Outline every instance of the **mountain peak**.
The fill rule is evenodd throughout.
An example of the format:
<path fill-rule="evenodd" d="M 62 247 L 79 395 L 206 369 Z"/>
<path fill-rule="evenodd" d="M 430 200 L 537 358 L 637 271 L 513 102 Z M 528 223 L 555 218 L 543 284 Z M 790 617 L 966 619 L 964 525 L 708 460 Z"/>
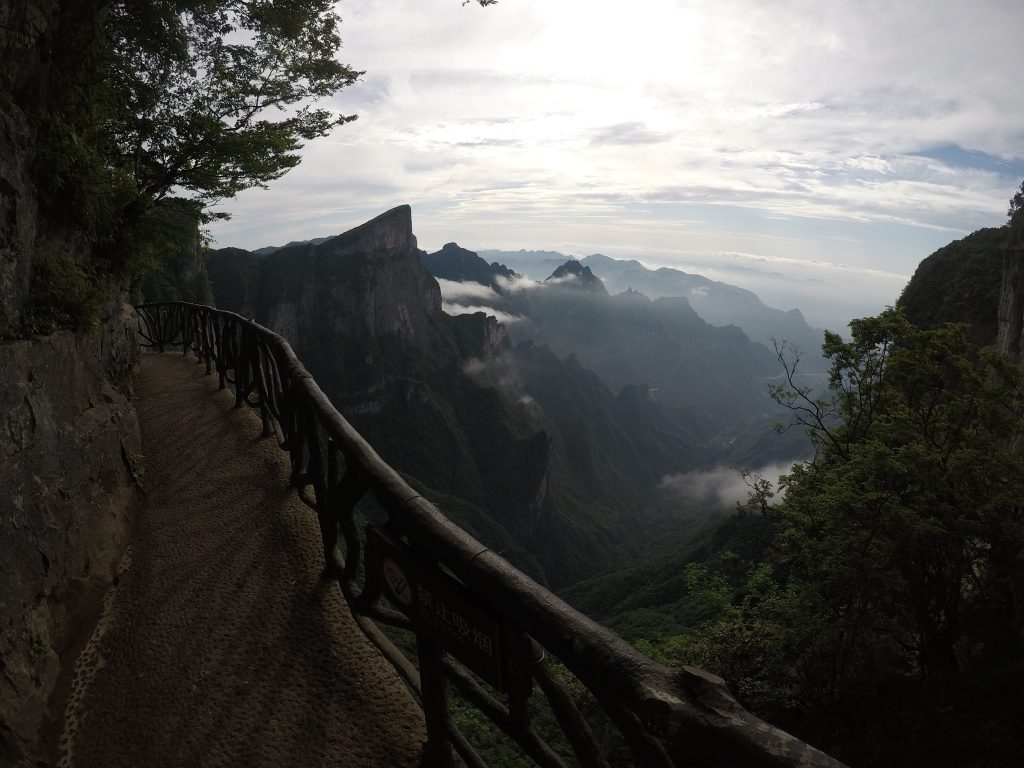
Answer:
<path fill-rule="evenodd" d="M 435 277 L 458 282 L 475 282 L 494 287 L 497 291 L 500 286 L 499 278 L 511 279 L 516 276 L 512 271 L 497 262 L 489 264 L 476 253 L 463 248 L 456 243 L 451 242 L 444 245 L 441 250 L 433 253 L 420 252 L 420 260 Z"/>
<path fill-rule="evenodd" d="M 595 276 L 589 267 L 576 260 L 570 259 L 556 269 L 545 281 L 555 283 L 569 287 L 586 290 L 607 295 L 603 282 Z"/>

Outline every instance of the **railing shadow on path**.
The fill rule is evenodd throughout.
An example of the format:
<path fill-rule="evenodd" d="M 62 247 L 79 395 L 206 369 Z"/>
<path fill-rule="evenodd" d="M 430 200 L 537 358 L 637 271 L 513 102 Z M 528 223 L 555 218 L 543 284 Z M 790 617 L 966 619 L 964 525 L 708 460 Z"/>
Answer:
<path fill-rule="evenodd" d="M 537 765 L 554 768 L 574 764 L 603 767 L 617 763 L 622 755 L 609 756 L 605 734 L 595 732 L 565 684 L 564 668 L 585 688 L 588 698 L 614 727 L 633 765 L 658 767 L 704 765 L 768 768 L 843 768 L 840 762 L 751 714 L 736 701 L 720 678 L 693 667 L 673 668 L 657 663 L 541 586 L 458 527 L 404 481 L 341 416 L 281 336 L 234 313 L 177 301 L 137 306 L 140 340 L 147 349 L 193 354 L 224 387 L 233 387 L 236 407 L 248 405 L 260 410 L 265 438 L 273 436 L 289 454 L 292 486 L 318 517 L 327 573 L 335 578 L 358 626 L 394 667 L 421 702 L 428 730 L 423 762 L 431 768 L 448 768 L 454 764 L 453 750 L 469 768 L 487 765 L 450 716 L 449 685 L 500 729 Z M 561 735 L 542 737 L 532 715 L 534 685 L 541 691 Z M 389 625 L 415 633 L 417 666 L 378 625 Z M 373 499 L 387 518 L 379 525 L 360 527 L 355 506 L 365 496 Z"/>

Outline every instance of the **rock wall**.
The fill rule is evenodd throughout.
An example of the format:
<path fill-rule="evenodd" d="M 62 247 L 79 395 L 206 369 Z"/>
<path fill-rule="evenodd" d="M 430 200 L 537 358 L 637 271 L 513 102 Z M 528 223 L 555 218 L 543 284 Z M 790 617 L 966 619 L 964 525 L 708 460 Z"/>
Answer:
<path fill-rule="evenodd" d="M 172 198 L 158 206 L 156 218 L 174 245 L 166 253 L 159 255 L 157 268 L 135 284 L 132 290 L 132 304 L 165 301 L 183 301 L 207 305 L 214 303 L 202 243 L 199 216 L 187 208 L 188 204 Z"/>
<path fill-rule="evenodd" d="M 260 273 L 263 256 L 238 248 L 229 247 L 206 252 L 206 266 L 214 297 L 214 303 L 218 308 L 237 313 L 248 318 L 255 318 L 258 310 L 257 305 L 260 293 Z"/>
<path fill-rule="evenodd" d="M 998 331 L 996 344 L 997 349 L 1018 365 L 1024 362 L 1024 211 L 1018 210 L 1010 221 L 1008 243 L 1003 263 L 1003 273 L 998 312 Z"/>
<path fill-rule="evenodd" d="M 45 90 L 56 102 L 59 94 L 43 85 L 47 55 L 75 47 L 69 42 L 61 49 L 54 41 L 66 42 L 61 28 L 82 28 L 81 20 L 99 18 L 95 0 L 6 0 L 0 4 L 0 766 L 52 764 L 76 647 L 92 631 L 104 589 L 110 584 L 130 533 L 142 460 L 137 419 L 131 399 L 132 375 L 138 360 L 134 313 L 126 304 L 120 279 L 110 276 L 106 294 L 113 297 L 100 312 L 100 328 L 90 333 L 58 332 L 45 337 L 25 338 L 25 320 L 35 259 L 45 248 L 66 255 L 79 264 L 88 264 L 92 255 L 89 241 L 68 222 L 56 228 L 42 218 L 36 165 L 37 141 L 28 107 Z"/>
<path fill-rule="evenodd" d="M 138 355 L 133 311 L 122 304 L 96 335 L 80 336 L 65 331 L 46 337 L 0 343 L 0 368 L 4 373 L 0 395 L 0 550 L 4 553 L 0 584 L 0 765 L 21 756 L 47 760 L 59 733 L 63 702 L 58 690 L 72 670 L 76 647 L 97 619 L 100 597 L 113 578 L 127 542 L 138 497 L 137 480 L 144 469 L 136 414 L 131 400 L 132 370 Z"/>
<path fill-rule="evenodd" d="M 37 204 L 29 169 L 33 159 L 34 149 L 31 132 L 25 115 L 8 91 L 0 86 L 0 340 L 15 335 L 20 327 L 28 293 L 32 247 L 36 236 Z M 0 25 L 5 18 L 0 13 Z M 7 64 L 0 56 L 0 63 Z"/>

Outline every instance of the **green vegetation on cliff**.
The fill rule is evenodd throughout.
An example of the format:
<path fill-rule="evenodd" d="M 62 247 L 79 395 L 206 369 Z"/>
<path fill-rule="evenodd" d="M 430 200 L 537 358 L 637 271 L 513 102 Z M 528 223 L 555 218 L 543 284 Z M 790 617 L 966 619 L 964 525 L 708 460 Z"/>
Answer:
<path fill-rule="evenodd" d="M 1008 227 L 982 229 L 939 249 L 920 263 L 897 303 L 911 322 L 922 328 L 936 328 L 947 322 L 961 322 L 969 325 L 971 341 L 980 346 L 995 344 L 998 320 L 997 314 L 1003 262 L 1008 240 Z"/>
<path fill-rule="evenodd" d="M 893 309 L 877 317 L 853 321 L 851 342 L 829 333 L 822 351 L 831 363 L 832 397 L 814 400 L 792 384 L 775 392 L 819 448 L 815 461 L 795 465 L 781 483 L 783 498 L 773 499 L 770 486 L 759 483 L 743 513 L 752 518 L 734 523 L 761 538 L 760 551 L 721 550 L 704 564 L 679 565 L 680 585 L 692 612 L 702 604 L 707 614 L 693 631 L 657 636 L 641 645 L 673 663 L 694 663 L 722 674 L 749 707 L 859 766 L 1018 765 L 1024 756 L 1020 723 L 1024 708 L 1024 544 L 1024 469 L 1008 446 L 1022 428 L 1019 372 L 971 344 L 964 324 L 919 330 Z"/>
<path fill-rule="evenodd" d="M 204 0 L 76 0 L 54 3 L 39 12 L 13 8 L 8 15 L 13 25 L 0 24 L 0 56 L 11 63 L 0 81 L 17 118 L 23 118 L 29 138 L 24 159 L 31 163 L 44 225 L 38 228 L 41 241 L 54 240 L 62 252 L 37 259 L 25 253 L 31 298 L 11 319 L 27 334 L 62 327 L 86 329 L 96 324 L 98 309 L 124 278 L 141 276 L 177 254 L 177 238 L 168 243 L 168 209 L 205 219 L 226 216 L 208 207 L 249 187 L 264 185 L 298 164 L 301 145 L 354 118 L 315 107 L 316 102 L 352 83 L 361 74 L 337 61 L 339 19 L 330 0 L 301 3 L 211 2 Z M 173 204 L 168 198 L 171 191 L 188 198 Z M 203 297 L 201 285 L 192 297 Z"/>

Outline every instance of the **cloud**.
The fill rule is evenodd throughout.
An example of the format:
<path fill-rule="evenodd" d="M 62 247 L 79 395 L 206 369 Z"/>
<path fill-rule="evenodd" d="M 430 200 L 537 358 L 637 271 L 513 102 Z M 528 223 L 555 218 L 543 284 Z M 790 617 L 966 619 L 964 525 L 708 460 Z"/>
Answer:
<path fill-rule="evenodd" d="M 595 145 L 617 145 L 658 144 L 666 141 L 670 138 L 668 135 L 651 130 L 647 125 L 639 122 L 624 122 L 598 129 L 594 132 L 591 138 L 591 143 Z"/>
<path fill-rule="evenodd" d="M 504 292 L 513 294 L 542 288 L 544 284 L 535 281 L 523 276 L 519 276 L 514 278 L 507 278 L 498 274 L 496 281 Z"/>
<path fill-rule="evenodd" d="M 659 488 L 684 498 L 707 503 L 713 503 L 723 508 L 732 509 L 737 503 L 747 500 L 751 488 L 741 471 L 733 467 L 719 466 L 709 470 L 703 470 L 663 476 L 659 484 Z M 753 472 L 754 476 L 769 480 L 776 489 L 780 475 L 788 473 L 792 466 L 792 462 L 767 465 Z"/>
<path fill-rule="evenodd" d="M 442 278 L 436 278 L 440 288 L 442 296 L 445 300 L 452 301 L 463 299 L 473 299 L 494 300 L 498 298 L 497 293 L 489 286 L 469 281 L 464 282 L 447 280 Z"/>
<path fill-rule="evenodd" d="M 304 163 L 266 190 L 248 190 L 224 206 L 235 219 L 211 225 L 218 244 L 251 247 L 339 233 L 399 203 L 412 203 L 421 244 L 468 243 L 477 248 L 552 248 L 568 252 L 634 256 L 654 252 L 682 263 L 696 253 L 742 251 L 816 262 L 832 262 L 879 271 L 863 284 L 879 308 L 894 300 L 890 274 L 908 274 L 932 250 L 977 228 L 1003 224 L 1006 204 L 1024 174 L 1024 109 L 1017 63 L 1024 4 L 1011 0 L 830 3 L 828 13 L 809 13 L 801 0 L 724 0 L 714 3 L 648 2 L 641 12 L 623 14 L 619 5 L 581 0 L 519 0 L 484 9 L 473 4 L 441 9 L 414 0 L 346 0 L 341 58 L 367 74 L 329 104 L 360 119 L 303 148 Z M 786 219 L 785 233 L 765 226 L 764 214 Z"/>
<path fill-rule="evenodd" d="M 450 315 L 472 314 L 482 312 L 488 315 L 493 316 L 500 322 L 504 324 L 509 324 L 521 321 L 522 317 L 487 306 L 471 305 L 470 306 L 444 301 L 442 304 L 442 310 Z"/>

